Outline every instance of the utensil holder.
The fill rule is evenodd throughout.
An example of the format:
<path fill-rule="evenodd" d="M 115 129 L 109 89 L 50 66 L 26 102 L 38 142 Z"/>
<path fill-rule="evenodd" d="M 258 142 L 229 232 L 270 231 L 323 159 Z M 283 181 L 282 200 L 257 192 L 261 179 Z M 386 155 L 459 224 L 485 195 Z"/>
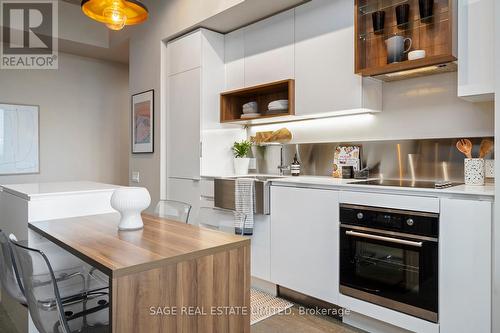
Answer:
<path fill-rule="evenodd" d="M 480 186 L 485 184 L 485 163 L 484 159 L 480 158 L 466 158 L 464 161 L 464 177 L 465 185 L 473 185 Z"/>
<path fill-rule="evenodd" d="M 495 160 L 491 159 L 487 159 L 486 161 L 485 159 L 485 177 L 488 178 L 495 178 Z"/>

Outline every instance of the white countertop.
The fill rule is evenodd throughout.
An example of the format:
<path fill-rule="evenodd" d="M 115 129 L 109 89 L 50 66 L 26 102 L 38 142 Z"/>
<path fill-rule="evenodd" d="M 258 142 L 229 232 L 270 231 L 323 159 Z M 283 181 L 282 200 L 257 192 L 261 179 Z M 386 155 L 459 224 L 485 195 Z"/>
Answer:
<path fill-rule="evenodd" d="M 88 181 L 74 181 L 72 182 L 59 182 L 41 183 L 19 184 L 0 185 L 3 191 L 7 192 L 27 200 L 37 197 L 41 197 L 55 195 L 81 193 L 102 192 L 109 191 L 113 191 L 121 186 Z"/>
<path fill-rule="evenodd" d="M 290 185 L 309 186 L 332 187 L 360 191 L 398 193 L 404 192 L 424 195 L 439 196 L 472 196 L 487 197 L 491 200 L 494 199 L 495 189 L 494 184 L 488 184 L 484 186 L 472 186 L 460 185 L 451 187 L 444 189 L 420 188 L 383 186 L 373 185 L 357 185 L 351 183 L 362 180 L 350 179 L 339 179 L 331 177 L 311 176 L 301 176 L 297 177 L 288 177 L 280 179 L 272 179 L 272 185 Z"/>

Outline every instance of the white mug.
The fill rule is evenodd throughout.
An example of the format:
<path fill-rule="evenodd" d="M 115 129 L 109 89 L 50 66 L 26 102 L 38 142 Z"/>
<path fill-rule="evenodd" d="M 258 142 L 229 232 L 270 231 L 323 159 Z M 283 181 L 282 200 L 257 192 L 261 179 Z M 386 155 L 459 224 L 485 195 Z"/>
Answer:
<path fill-rule="evenodd" d="M 411 48 L 412 42 L 411 38 L 407 38 L 400 36 L 394 36 L 389 38 L 385 41 L 387 49 L 387 64 L 398 62 L 404 61 L 404 54 L 408 52 Z M 405 44 L 408 40 L 409 44 L 407 48 L 405 48 Z"/>

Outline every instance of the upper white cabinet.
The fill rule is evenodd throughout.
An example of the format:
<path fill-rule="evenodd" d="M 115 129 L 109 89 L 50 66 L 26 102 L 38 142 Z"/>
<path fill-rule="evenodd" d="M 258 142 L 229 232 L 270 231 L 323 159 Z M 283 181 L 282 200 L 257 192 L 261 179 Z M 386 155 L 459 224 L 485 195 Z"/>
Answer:
<path fill-rule="evenodd" d="M 244 42 L 245 64 L 244 68 L 245 82 L 245 86 L 252 86 L 264 83 L 294 78 L 294 10 L 287 11 L 263 20 L 244 28 Z"/>
<path fill-rule="evenodd" d="M 337 191 L 317 189 L 271 186 L 271 281 L 277 284 L 331 303 L 338 304 L 338 292 L 339 279 L 338 275 L 339 219 L 339 196 Z"/>
<path fill-rule="evenodd" d="M 471 101 L 482 101 L 494 99 L 494 46 L 495 42 L 494 29 L 494 0 L 458 0 L 458 96 Z"/>
<path fill-rule="evenodd" d="M 225 90 L 234 90 L 246 87 L 245 86 L 245 58 L 244 35 L 244 28 L 225 35 Z"/>
<path fill-rule="evenodd" d="M 200 31 L 198 31 L 182 37 L 168 44 L 168 54 L 169 58 L 168 75 L 172 75 L 195 68 L 200 67 L 202 55 L 201 51 L 202 43 L 202 35 Z"/>
<path fill-rule="evenodd" d="M 168 146 L 167 153 L 167 172 L 169 178 L 199 179 L 202 172 L 200 159 L 202 151 L 202 130 L 219 128 L 219 93 L 224 90 L 224 35 L 204 29 L 196 31 L 171 42 L 167 45 L 168 79 L 167 142 Z"/>
<path fill-rule="evenodd" d="M 226 91 L 263 84 L 285 79 L 295 79 L 295 116 L 332 116 L 337 114 L 382 111 L 382 82 L 370 78 L 364 79 L 354 73 L 354 6 L 351 0 L 313 0 L 305 4 L 225 35 Z"/>
<path fill-rule="evenodd" d="M 366 78 L 364 83 L 361 76 L 354 74 L 354 8 L 352 0 L 341 0 L 337 1 L 325 0 L 314 0 L 295 9 L 295 73 L 296 95 L 296 115 L 315 114 L 361 108 L 366 108 L 381 111 L 381 82 Z"/>

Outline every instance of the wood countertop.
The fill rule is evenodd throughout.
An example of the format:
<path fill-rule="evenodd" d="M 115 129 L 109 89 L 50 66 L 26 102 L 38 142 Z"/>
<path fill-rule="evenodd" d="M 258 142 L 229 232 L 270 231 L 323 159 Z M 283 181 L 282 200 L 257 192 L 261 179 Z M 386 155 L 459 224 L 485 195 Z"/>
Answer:
<path fill-rule="evenodd" d="M 144 229 L 135 231 L 119 231 L 117 227 L 119 223 L 119 215 L 115 213 L 30 223 L 29 228 L 73 254 L 113 278 L 153 269 L 165 265 L 192 259 L 243 246 L 249 245 L 250 239 L 230 234 L 143 214 Z"/>

